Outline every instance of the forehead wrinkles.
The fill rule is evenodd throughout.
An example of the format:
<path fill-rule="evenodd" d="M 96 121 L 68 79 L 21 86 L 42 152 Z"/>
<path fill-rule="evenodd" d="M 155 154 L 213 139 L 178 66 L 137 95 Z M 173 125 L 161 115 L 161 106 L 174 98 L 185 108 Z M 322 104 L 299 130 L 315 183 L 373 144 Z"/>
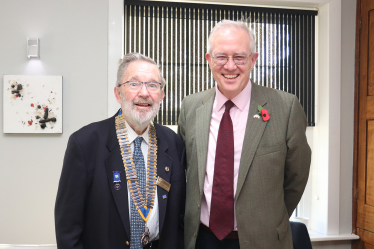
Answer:
<path fill-rule="evenodd" d="M 131 77 L 127 79 L 130 81 L 138 81 L 142 82 L 143 79 L 141 79 L 142 77 L 138 75 L 133 75 L 135 76 L 131 76 Z M 150 77 L 152 78 L 147 79 L 147 82 L 159 82 L 159 78 L 155 77 Z"/>
<path fill-rule="evenodd" d="M 130 63 L 127 69 L 124 74 L 123 78 L 127 80 L 131 80 L 142 81 L 146 80 L 147 81 L 154 81 L 158 82 L 160 81 L 160 77 L 159 72 L 157 66 L 147 62 L 140 61 L 137 61 Z"/>

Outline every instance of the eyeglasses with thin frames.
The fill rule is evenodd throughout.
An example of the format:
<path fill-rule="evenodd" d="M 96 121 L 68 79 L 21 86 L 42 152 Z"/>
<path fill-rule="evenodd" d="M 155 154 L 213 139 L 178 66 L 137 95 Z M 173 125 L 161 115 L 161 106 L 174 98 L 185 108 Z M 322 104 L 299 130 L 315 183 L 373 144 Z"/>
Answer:
<path fill-rule="evenodd" d="M 126 82 L 119 84 L 118 87 L 120 87 L 123 85 L 128 84 L 129 91 L 136 92 L 140 91 L 142 86 L 145 85 L 148 92 L 153 93 L 157 92 L 159 91 L 161 87 L 161 83 L 157 82 L 149 82 L 131 81 L 126 81 Z"/>
<path fill-rule="evenodd" d="M 214 63 L 221 66 L 226 64 L 228 62 L 229 58 L 232 58 L 235 64 L 238 65 L 244 65 L 248 62 L 248 58 L 254 53 L 251 53 L 251 54 L 247 56 L 248 55 L 241 55 L 229 56 L 222 54 L 218 54 L 214 56 L 212 55 Z"/>

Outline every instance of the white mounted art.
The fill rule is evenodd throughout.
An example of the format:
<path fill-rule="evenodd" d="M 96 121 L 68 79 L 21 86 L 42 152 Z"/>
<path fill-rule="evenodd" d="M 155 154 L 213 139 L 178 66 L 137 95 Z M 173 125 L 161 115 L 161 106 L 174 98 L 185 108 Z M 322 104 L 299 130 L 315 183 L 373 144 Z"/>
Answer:
<path fill-rule="evenodd" d="M 4 75 L 3 86 L 3 133 L 62 133 L 62 76 L 43 76 L 21 75 Z"/>

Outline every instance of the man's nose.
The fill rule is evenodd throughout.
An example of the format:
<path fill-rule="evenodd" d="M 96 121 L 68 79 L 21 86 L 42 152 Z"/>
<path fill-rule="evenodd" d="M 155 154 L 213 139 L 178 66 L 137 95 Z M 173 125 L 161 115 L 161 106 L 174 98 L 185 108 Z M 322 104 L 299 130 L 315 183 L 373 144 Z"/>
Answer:
<path fill-rule="evenodd" d="M 229 57 L 227 63 L 225 64 L 225 68 L 228 70 L 235 70 L 237 66 L 234 61 L 233 58 L 234 57 Z"/>
<path fill-rule="evenodd" d="M 142 83 L 139 93 L 139 95 L 144 96 L 148 96 L 149 94 L 147 87 L 147 84 L 143 83 Z"/>

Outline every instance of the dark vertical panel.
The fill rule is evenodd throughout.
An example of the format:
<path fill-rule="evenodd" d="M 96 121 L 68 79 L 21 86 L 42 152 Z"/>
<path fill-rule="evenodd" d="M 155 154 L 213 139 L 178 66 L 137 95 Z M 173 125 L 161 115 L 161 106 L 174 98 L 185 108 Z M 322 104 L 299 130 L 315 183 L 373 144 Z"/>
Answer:
<path fill-rule="evenodd" d="M 268 35 L 270 34 L 269 27 L 269 13 L 264 13 L 264 21 L 263 19 L 264 27 L 263 37 L 264 39 L 264 57 L 263 55 L 264 61 L 264 66 L 263 64 L 264 70 L 264 85 L 267 87 L 269 87 L 269 64 L 270 57 L 269 48 L 269 39 Z"/>
<path fill-rule="evenodd" d="M 155 41 L 155 37 L 157 33 L 155 31 L 156 26 L 155 21 L 155 7 L 153 6 L 151 6 L 150 10 L 150 14 L 149 19 L 150 17 L 150 31 L 151 29 L 150 35 L 151 33 L 150 42 L 150 53 L 153 59 L 157 62 L 155 55 L 156 45 Z"/>
<path fill-rule="evenodd" d="M 182 96 L 181 85 L 183 83 L 180 71 L 181 71 L 182 67 L 180 51 L 182 50 L 182 42 L 183 38 L 182 25 L 182 20 L 181 16 L 182 8 L 177 8 L 176 11 L 176 47 L 175 51 L 176 59 L 176 68 L 175 89 L 175 98 L 176 102 L 174 104 L 173 102 L 174 113 L 175 117 L 173 121 L 173 124 L 177 124 L 176 122 L 178 118 L 179 114 L 181 100 Z"/>
<path fill-rule="evenodd" d="M 303 30 L 304 24 L 304 17 L 299 15 L 299 36 L 298 34 L 299 42 L 299 60 L 298 58 L 299 64 L 299 68 L 298 77 L 296 81 L 296 86 L 298 87 L 298 91 L 297 91 L 299 99 L 300 102 L 303 103 L 302 96 L 303 98 L 303 88 L 301 84 L 303 82 L 304 78 L 305 61 L 304 46 L 305 41 L 304 36 L 304 28 Z"/>
<path fill-rule="evenodd" d="M 204 51 L 206 51 L 205 46 L 204 46 L 206 41 L 205 37 L 206 31 L 205 32 L 206 26 L 206 21 L 207 9 L 202 9 L 201 12 L 201 49 L 200 58 L 201 76 L 201 84 L 202 90 L 208 89 L 206 86 L 207 82 L 206 81 L 205 63 L 204 56 Z"/>
<path fill-rule="evenodd" d="M 271 45 L 272 53 L 271 67 L 272 71 L 272 87 L 276 89 L 278 89 L 278 71 L 276 66 L 277 54 L 277 44 L 278 46 L 277 39 L 277 28 L 275 23 L 276 13 L 271 13 L 271 33 L 272 31 L 271 38 L 272 40 L 270 44 Z"/>
<path fill-rule="evenodd" d="M 128 34 L 129 26 L 128 28 L 129 24 L 129 15 L 130 17 L 129 12 L 130 6 L 125 5 L 124 12 L 124 35 L 125 37 L 129 37 Z M 128 50 L 128 40 L 126 39 L 124 39 L 125 43 L 124 41 L 124 53 L 126 54 Z"/>
<path fill-rule="evenodd" d="M 196 93 L 196 65 L 195 67 L 196 61 L 196 36 L 197 38 L 196 29 L 196 11 L 198 11 L 194 8 L 191 14 L 192 14 L 191 23 L 192 21 L 192 34 L 191 39 L 192 37 L 191 44 L 191 48 L 192 54 L 191 52 L 192 59 L 191 57 L 192 67 L 192 84 L 193 88 L 192 89 L 192 93 Z"/>
<path fill-rule="evenodd" d="M 196 88 L 195 92 L 200 92 L 201 90 L 201 78 L 200 80 L 201 72 L 200 60 L 201 46 L 201 11 L 203 10 L 199 9 L 196 9 L 196 31 L 195 29 L 196 34 L 195 47 L 197 50 L 195 56 L 195 64 L 194 66 L 196 70 Z"/>
<path fill-rule="evenodd" d="M 174 57 L 175 49 L 175 24 L 174 20 L 175 20 L 174 12 L 175 8 L 174 7 L 170 7 L 169 12 L 170 12 L 168 20 L 169 20 L 169 26 L 168 39 L 170 42 L 168 49 L 165 50 L 165 54 L 166 53 L 170 55 L 170 61 L 167 66 L 168 67 L 169 75 L 169 80 L 170 84 L 168 84 L 169 88 L 169 93 L 167 113 L 168 118 L 167 119 L 169 122 L 174 120 L 174 116 L 172 110 L 172 103 L 175 102 L 174 97 L 175 80 L 174 82 L 175 72 L 174 67 L 171 66 L 175 63 Z"/>
<path fill-rule="evenodd" d="M 167 90 L 165 94 L 169 97 L 170 97 L 170 90 L 172 82 L 170 76 L 169 64 L 171 56 L 171 53 L 169 53 L 170 49 L 170 45 L 171 41 L 170 36 L 171 29 L 170 28 L 170 15 L 171 15 L 170 11 L 171 7 L 165 7 L 164 10 L 164 24 L 165 28 L 164 37 L 164 47 L 162 53 L 164 54 L 165 62 L 165 67 L 164 67 L 166 72 L 168 85 L 167 86 Z M 165 115 L 163 119 L 165 123 L 169 120 L 169 111 L 170 107 L 169 105 L 170 103 L 169 98 L 165 98 L 164 102 L 165 104 Z"/>
<path fill-rule="evenodd" d="M 300 80 L 303 61 L 302 54 L 302 46 L 301 48 L 302 40 L 302 30 L 301 19 L 299 15 L 295 15 L 295 27 L 296 25 L 295 32 L 295 45 L 296 43 L 295 52 L 295 74 L 294 83 L 293 83 L 295 87 L 295 94 L 298 98 L 300 101 L 300 84 L 299 86 Z"/>
<path fill-rule="evenodd" d="M 284 90 L 284 59 L 285 55 L 284 50 L 285 45 L 284 41 L 285 39 L 283 35 L 284 27 L 284 14 L 282 13 L 283 14 L 278 14 L 278 24 L 279 30 L 278 28 L 279 42 L 279 90 Z"/>
<path fill-rule="evenodd" d="M 310 16 L 305 16 L 305 23 L 304 25 L 305 29 L 306 45 L 305 43 L 306 49 L 305 48 L 306 61 L 306 65 L 305 69 L 306 69 L 304 80 L 307 82 L 305 83 L 304 81 L 304 103 L 307 103 L 304 107 L 307 117 L 311 116 L 310 115 L 309 110 L 310 106 L 309 102 L 310 100 L 309 96 L 310 96 L 309 86 L 310 88 L 310 37 L 310 32 L 308 32 L 308 31 L 310 27 Z"/>
<path fill-rule="evenodd" d="M 134 42 L 133 52 L 139 52 L 139 42 L 138 42 L 140 30 L 139 25 L 139 10 L 140 6 L 134 6 L 134 14 L 133 28 L 134 26 L 133 33 L 133 44 Z"/>
<path fill-rule="evenodd" d="M 310 86 L 311 90 L 310 102 L 309 102 L 311 109 L 311 114 L 310 118 L 308 115 L 308 125 L 313 126 L 315 126 L 315 16 L 312 16 L 311 25 L 311 88 Z"/>
<path fill-rule="evenodd" d="M 143 42 L 144 46 L 144 54 L 148 55 L 149 51 L 148 52 L 149 38 L 149 30 L 150 30 L 148 22 L 149 18 L 149 15 L 148 6 L 144 6 L 143 12 L 144 22 L 144 31 L 145 31 L 143 36 L 144 38 Z"/>
<path fill-rule="evenodd" d="M 160 23 L 161 29 L 160 36 L 161 40 L 160 47 L 160 63 L 162 71 L 163 74 L 167 82 L 167 75 L 165 72 L 164 59 L 164 55 L 163 50 L 164 52 L 164 46 L 165 42 L 164 35 L 166 31 L 165 28 L 165 23 L 164 18 L 166 15 L 165 10 L 164 12 L 164 7 L 160 7 Z M 165 118 L 166 110 L 165 105 L 166 101 L 162 101 L 162 106 L 160 110 L 160 117 L 159 117 L 161 122 L 159 123 L 163 123 L 166 121 Z M 164 90 L 167 94 L 167 84 Z"/>
<path fill-rule="evenodd" d="M 190 59 L 188 51 L 191 49 L 189 49 L 190 45 L 190 41 L 191 39 L 189 34 L 190 28 L 190 8 L 186 9 L 186 16 L 185 20 L 186 24 L 186 45 L 187 51 L 185 51 L 185 55 L 186 59 L 185 58 L 186 72 L 187 72 L 186 77 L 185 87 L 186 91 L 186 96 L 190 95 L 191 94 L 190 91 L 191 86 L 190 85 L 191 80 L 190 77 Z"/>
<path fill-rule="evenodd" d="M 258 41 L 258 37 L 259 35 L 257 31 L 257 27 L 258 19 L 257 12 L 250 12 L 250 19 L 253 24 L 252 28 L 255 34 L 256 48 L 256 52 L 260 53 L 260 51 Z M 258 65 L 259 58 L 257 61 L 253 70 L 253 74 L 252 79 L 254 82 L 258 84 L 259 82 Z"/>
<path fill-rule="evenodd" d="M 144 35 L 145 35 L 144 28 L 145 23 L 144 22 L 144 10 L 145 6 L 140 6 L 139 9 L 139 17 L 138 21 L 139 29 L 138 27 L 139 32 L 138 43 L 139 49 L 138 51 L 143 54 L 144 54 L 144 40 L 145 42 Z"/>
<path fill-rule="evenodd" d="M 260 69 L 261 77 L 261 84 L 262 86 L 266 86 L 265 71 L 266 50 L 265 35 L 265 29 L 266 29 L 265 25 L 266 25 L 265 21 L 265 17 L 266 13 L 260 13 L 260 31 L 259 29 L 260 37 L 260 41 L 262 54 L 261 59 L 261 65 Z"/>
<path fill-rule="evenodd" d="M 291 47 L 291 34 L 290 36 L 291 30 L 291 22 L 290 24 L 291 19 L 289 14 L 285 14 L 284 21 L 285 19 L 284 32 L 284 37 L 285 41 L 284 52 L 285 53 L 284 60 L 285 65 L 284 78 L 284 91 L 289 92 L 289 85 L 288 85 L 290 81 L 290 75 Z"/>
<path fill-rule="evenodd" d="M 295 16 L 293 15 L 289 15 L 290 17 L 290 33 L 291 31 L 290 39 L 291 37 L 290 44 L 290 61 L 289 65 L 290 69 L 289 72 L 288 87 L 287 92 L 289 92 L 293 94 L 295 94 L 295 85 L 294 87 L 295 81 L 295 77 L 297 77 L 295 73 L 297 69 L 296 67 L 295 58 L 297 42 L 296 39 L 296 29 L 297 29 L 296 25 Z"/>
<path fill-rule="evenodd" d="M 312 115 L 311 110 L 311 101 L 312 103 L 311 96 L 312 76 L 312 62 L 311 64 L 312 56 L 312 42 L 313 44 L 312 37 L 312 32 L 309 31 L 308 34 L 308 76 L 307 95 L 307 101 L 308 109 L 307 114 L 308 120 L 310 120 Z M 312 20 L 314 17 L 310 15 L 308 17 L 308 25 L 307 29 L 310 30 L 311 30 L 312 26 Z"/>
<path fill-rule="evenodd" d="M 300 82 L 299 83 L 302 96 L 301 99 L 302 106 L 303 106 L 306 113 L 307 114 L 307 87 L 309 83 L 308 74 L 308 40 L 307 27 L 308 19 L 307 21 L 307 16 L 303 15 L 302 18 L 302 24 L 303 40 L 302 44 L 303 44 L 302 50 L 303 56 L 303 69 L 301 77 L 302 81 Z"/>

